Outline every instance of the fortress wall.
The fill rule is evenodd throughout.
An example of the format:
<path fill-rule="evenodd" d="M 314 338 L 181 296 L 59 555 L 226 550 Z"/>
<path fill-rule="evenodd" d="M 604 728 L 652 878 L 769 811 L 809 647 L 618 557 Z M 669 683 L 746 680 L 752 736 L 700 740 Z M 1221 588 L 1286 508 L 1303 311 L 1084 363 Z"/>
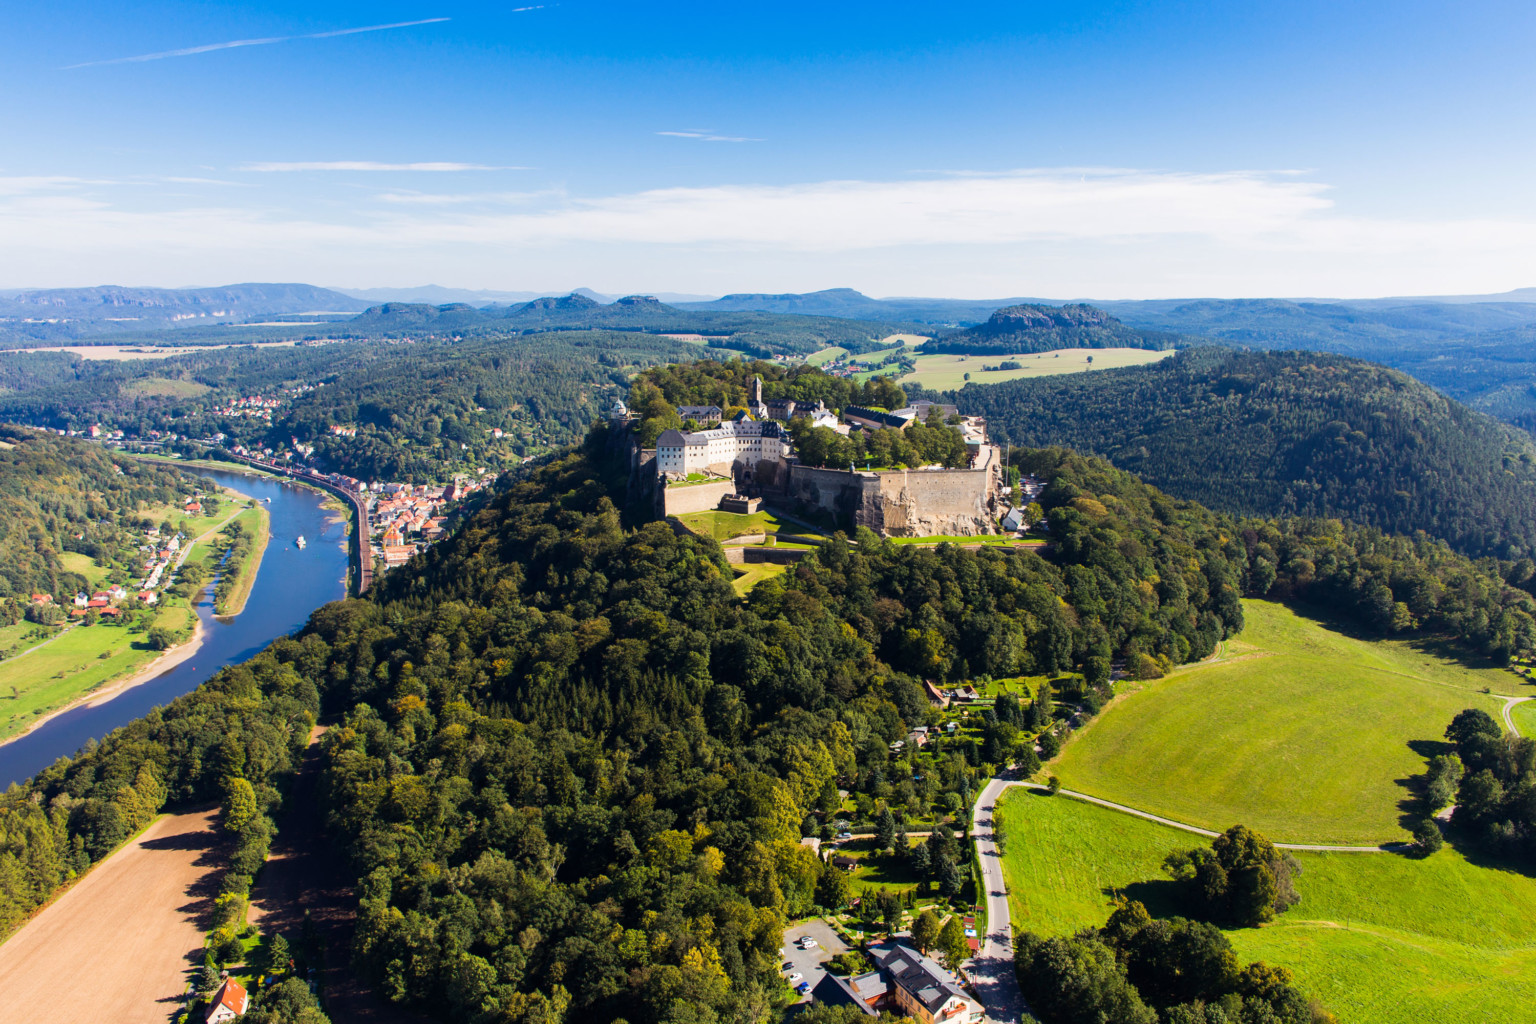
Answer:
<path fill-rule="evenodd" d="M 884 530 L 891 536 L 968 535 L 993 532 L 992 519 L 987 503 L 990 494 L 988 470 L 951 470 L 943 471 L 880 472 L 877 499 L 881 509 Z"/>
<path fill-rule="evenodd" d="M 866 486 L 873 487 L 876 483 L 873 476 L 842 471 L 793 465 L 789 469 L 785 486 L 786 494 L 791 500 L 829 512 L 835 516 L 846 517 L 854 513 L 860 503 Z"/>
<path fill-rule="evenodd" d="M 715 483 L 700 483 L 685 485 L 668 485 L 662 492 L 664 515 L 672 515 L 716 509 L 721 498 L 736 491 L 736 484 L 729 479 Z"/>

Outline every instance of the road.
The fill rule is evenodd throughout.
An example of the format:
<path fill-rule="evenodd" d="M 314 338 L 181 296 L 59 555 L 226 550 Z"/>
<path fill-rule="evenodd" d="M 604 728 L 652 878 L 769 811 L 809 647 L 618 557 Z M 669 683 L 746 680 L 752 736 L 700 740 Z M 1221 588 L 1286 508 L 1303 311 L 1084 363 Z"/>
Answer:
<path fill-rule="evenodd" d="M 1503 697 L 1504 704 L 1501 710 L 1504 723 L 1508 730 L 1515 736 L 1520 736 L 1519 731 L 1512 721 L 1511 710 L 1517 704 L 1534 699 L 1530 697 Z"/>
<path fill-rule="evenodd" d="M 998 1024 L 1013 1024 L 1033 1017 L 1028 1014 L 1018 984 L 1014 966 L 1011 921 L 1002 870 L 1002 861 L 995 840 L 993 817 L 996 803 L 1008 787 L 1020 783 L 1003 777 L 991 779 L 980 795 L 973 808 L 972 834 L 982 869 L 987 911 L 987 932 L 980 949 L 968 967 L 968 973 L 987 1012 L 986 1020 Z"/>
<path fill-rule="evenodd" d="M 1004 776 L 991 779 L 974 804 L 972 832 L 982 870 L 987 910 L 987 934 L 978 955 L 973 959 L 969 973 L 988 1012 L 987 1021 L 1011 1024 L 1029 1018 L 1014 972 L 1011 919 L 1002 866 L 993 827 L 996 803 L 1011 786 L 1046 791 L 1047 786 Z M 1211 839 L 1219 833 L 1063 788 L 1057 795 L 1090 803 Z M 1354 853 L 1392 852 L 1410 844 L 1398 843 L 1368 846 L 1275 843 L 1278 848 L 1294 851 Z"/>
<path fill-rule="evenodd" d="M 0 946 L 0 1021 L 89 1024 L 108 1019 L 129 1024 L 164 1024 L 180 1006 L 190 967 L 202 961 L 202 941 L 223 866 L 223 837 L 213 828 L 214 809 L 162 816 L 141 835 L 105 859 Z"/>

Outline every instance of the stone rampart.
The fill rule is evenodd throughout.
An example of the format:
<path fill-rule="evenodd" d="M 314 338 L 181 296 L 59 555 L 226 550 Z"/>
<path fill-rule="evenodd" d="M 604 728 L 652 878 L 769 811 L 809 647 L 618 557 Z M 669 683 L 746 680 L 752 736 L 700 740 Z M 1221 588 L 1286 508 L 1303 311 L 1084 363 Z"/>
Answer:
<path fill-rule="evenodd" d="M 673 515 L 717 509 L 722 496 L 735 493 L 736 487 L 734 482 L 728 479 L 716 482 L 685 484 L 667 484 L 662 493 L 664 515 Z"/>

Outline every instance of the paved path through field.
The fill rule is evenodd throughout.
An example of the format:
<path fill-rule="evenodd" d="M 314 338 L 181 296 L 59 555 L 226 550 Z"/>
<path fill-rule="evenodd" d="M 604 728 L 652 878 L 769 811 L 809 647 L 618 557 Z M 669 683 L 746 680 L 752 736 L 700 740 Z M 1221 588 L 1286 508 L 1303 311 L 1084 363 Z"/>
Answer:
<path fill-rule="evenodd" d="M 223 861 L 220 836 L 213 829 L 214 810 L 162 816 L 135 840 L 106 859 L 0 946 L 0 1022 L 61 1024 L 95 1024 L 106 1019 L 119 1024 L 165 1024 L 179 1006 L 191 966 L 202 959 L 202 941 Z"/>
<path fill-rule="evenodd" d="M 1520 736 L 1519 730 L 1512 722 L 1511 711 L 1515 705 L 1534 699 L 1530 697 L 1503 697 L 1504 704 L 1501 710 L 1504 723 L 1510 732 L 1516 736 Z"/>
<path fill-rule="evenodd" d="M 968 971 L 987 1010 L 987 1021 L 1009 1024 L 1030 1018 L 1020 992 L 1014 967 L 1010 909 L 993 824 L 996 804 L 1009 787 L 1048 790 L 1044 785 L 1002 776 L 990 780 L 974 805 L 972 831 L 982 871 L 987 911 L 987 935 Z M 1208 838 L 1215 838 L 1219 833 L 1077 792 L 1062 789 L 1057 796 L 1079 800 Z M 1276 848 L 1312 852 L 1381 853 L 1407 848 L 1408 843 L 1392 843 L 1375 846 L 1351 846 L 1275 843 Z"/>

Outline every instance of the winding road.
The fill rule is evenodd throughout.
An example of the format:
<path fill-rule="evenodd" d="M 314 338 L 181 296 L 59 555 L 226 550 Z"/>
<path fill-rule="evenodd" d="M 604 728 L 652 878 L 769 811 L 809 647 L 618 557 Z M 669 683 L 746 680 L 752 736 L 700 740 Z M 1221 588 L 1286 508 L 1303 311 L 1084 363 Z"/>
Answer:
<path fill-rule="evenodd" d="M 1504 704 L 1501 710 L 1503 720 L 1506 727 L 1511 733 L 1517 737 L 1521 735 L 1518 729 L 1512 721 L 1511 712 L 1514 706 L 1520 703 L 1532 700 L 1532 697 L 1502 697 Z"/>
<path fill-rule="evenodd" d="M 1030 1018 L 1014 970 L 1011 919 L 1001 857 L 994 832 L 995 804 L 1009 788 L 1016 787 L 1045 791 L 1048 787 L 1003 774 L 990 780 L 973 807 L 972 833 L 986 891 L 987 935 L 968 972 L 987 1011 L 987 1021 L 997 1024 L 1013 1024 Z M 1220 833 L 1063 788 L 1056 795 L 1086 802 L 1211 839 Z M 1294 851 L 1370 854 L 1399 851 L 1412 844 L 1390 843 L 1375 846 L 1275 843 L 1276 848 Z M 1528 698 L 1512 698 L 1504 711 L 1508 723 L 1508 708 Z"/>

